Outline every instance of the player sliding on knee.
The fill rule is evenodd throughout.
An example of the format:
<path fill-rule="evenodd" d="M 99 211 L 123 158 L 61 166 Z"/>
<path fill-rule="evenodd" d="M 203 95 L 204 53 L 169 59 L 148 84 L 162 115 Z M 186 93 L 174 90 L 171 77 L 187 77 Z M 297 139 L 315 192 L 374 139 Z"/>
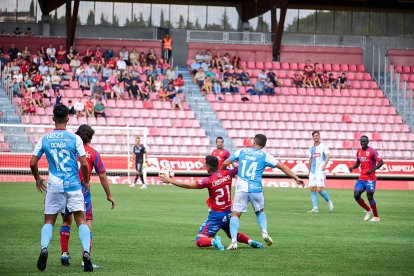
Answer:
<path fill-rule="evenodd" d="M 171 178 L 164 174 L 160 174 L 160 180 L 166 183 L 170 183 L 181 188 L 194 189 L 202 189 L 207 188 L 209 191 L 209 196 L 207 203 L 210 210 L 208 217 L 202 225 L 196 238 L 196 245 L 199 247 L 208 247 L 213 246 L 220 251 L 224 251 L 224 247 L 219 236 L 216 235 L 219 230 L 222 229 L 230 239 L 230 228 L 229 224 L 232 204 L 231 197 L 232 179 L 237 173 L 237 169 L 227 170 L 228 169 L 219 170 L 218 167 L 219 160 L 214 156 L 210 155 L 205 158 L 207 171 L 210 175 L 210 176 L 194 183 L 185 183 Z M 247 244 L 254 248 L 263 248 L 263 244 L 253 240 L 243 233 L 240 232 L 236 234 L 238 242 Z"/>

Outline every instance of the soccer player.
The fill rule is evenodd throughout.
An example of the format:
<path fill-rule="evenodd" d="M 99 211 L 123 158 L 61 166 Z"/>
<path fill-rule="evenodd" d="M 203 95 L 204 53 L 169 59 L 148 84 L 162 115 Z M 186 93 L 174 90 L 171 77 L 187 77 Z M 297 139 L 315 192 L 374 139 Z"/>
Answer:
<path fill-rule="evenodd" d="M 319 213 L 317 192 L 323 197 L 328 204 L 329 210 L 332 212 L 334 208 L 333 204 L 329 197 L 328 193 L 324 190 L 326 179 L 326 168 L 330 158 L 330 153 L 329 149 L 327 145 L 320 141 L 320 135 L 319 131 L 312 131 L 312 137 L 315 144 L 309 148 L 309 162 L 310 166 L 309 173 L 309 185 L 313 207 L 308 213 Z"/>
<path fill-rule="evenodd" d="M 208 205 L 210 209 L 209 216 L 201 226 L 198 234 L 196 238 L 196 245 L 199 247 L 208 247 L 213 246 L 220 251 L 224 251 L 224 247 L 221 242 L 221 238 L 215 234 L 221 229 L 230 237 L 229 221 L 231 213 L 231 208 L 232 204 L 231 197 L 231 191 L 232 179 L 237 173 L 237 169 L 228 170 L 224 169 L 219 171 L 218 165 L 219 161 L 215 156 L 210 155 L 205 157 L 207 171 L 210 175 L 209 177 L 199 180 L 195 183 L 188 183 L 169 178 L 168 176 L 160 176 L 160 180 L 166 183 L 170 183 L 181 188 L 194 189 L 202 189 L 207 188 L 209 191 Z M 247 236 L 241 232 L 237 232 L 237 240 L 247 244 L 254 248 L 264 248 L 262 243 L 252 240 Z"/>
<path fill-rule="evenodd" d="M 103 188 L 106 194 L 107 200 L 112 203 L 111 209 L 115 208 L 115 202 L 113 198 L 109 187 L 109 183 L 104 165 L 98 152 L 89 145 L 95 132 L 88 124 L 82 124 L 75 133 L 82 139 L 86 153 L 86 158 L 88 165 L 88 169 L 89 173 L 88 177 L 90 180 L 93 168 L 98 175 Z M 70 264 L 70 260 L 68 248 L 69 238 L 70 240 L 70 229 L 72 221 L 72 214 L 67 211 L 62 215 L 63 221 L 60 231 L 60 242 L 62 254 L 61 259 L 61 264 L 67 266 Z M 92 203 L 90 189 L 82 185 L 82 191 L 83 193 L 86 211 L 86 222 L 90 230 L 90 255 L 92 252 L 92 222 L 93 218 L 92 209 Z M 82 184 L 84 180 L 84 178 L 81 171 L 79 171 L 79 176 Z M 98 266 L 92 262 L 93 268 L 98 268 Z M 84 266 L 83 262 L 81 266 Z"/>
<path fill-rule="evenodd" d="M 365 209 L 366 212 L 364 217 L 364 221 L 376 222 L 380 221 L 377 210 L 376 203 L 374 199 L 374 195 L 376 186 L 376 178 L 375 171 L 380 168 L 383 164 L 383 160 L 374 148 L 368 147 L 369 141 L 368 137 L 364 134 L 360 139 L 361 149 L 358 149 L 356 157 L 357 157 L 356 163 L 351 167 L 349 167 L 350 172 L 357 168 L 361 166 L 360 176 L 355 185 L 354 190 L 354 197 L 360 206 Z M 360 197 L 365 190 L 367 193 L 367 197 L 369 201 L 370 207 L 365 203 L 364 199 Z M 374 218 L 370 219 L 370 218 L 372 213 Z"/>
<path fill-rule="evenodd" d="M 58 214 L 64 212 L 66 207 L 73 214 L 79 229 L 79 235 L 82 245 L 83 251 L 84 271 L 93 271 L 89 250 L 90 242 L 90 231 L 85 221 L 84 202 L 84 198 L 82 193 L 81 182 L 79 178 L 77 155 L 81 166 L 82 175 L 86 176 L 83 183 L 85 187 L 89 187 L 88 168 L 88 164 L 86 160 L 86 153 L 81 139 L 79 136 L 65 130 L 69 119 L 68 115 L 69 111 L 67 107 L 63 105 L 54 106 L 53 115 L 53 119 L 55 123 L 55 129 L 41 137 L 34 150 L 30 163 L 30 167 L 36 182 L 37 191 L 42 192 L 46 190 L 44 216 L 44 225 L 41 232 L 41 250 L 37 265 L 39 271 L 44 271 L 46 267 L 48 255 L 48 249 L 52 236 L 53 228 Z M 49 165 L 49 176 L 47 184 L 47 189 L 44 183 L 45 180 L 39 175 L 38 163 L 44 152 Z"/>
<path fill-rule="evenodd" d="M 220 137 L 220 136 L 216 138 L 216 144 L 217 148 L 213 150 L 212 155 L 217 157 L 219 161 L 218 169 L 219 168 L 221 168 L 221 166 L 224 161 L 225 160 L 230 157 L 230 152 L 227 150 L 223 148 L 224 142 L 224 141 L 223 137 Z"/>
<path fill-rule="evenodd" d="M 133 148 L 133 156 L 130 161 L 131 161 L 135 164 L 135 168 L 137 172 L 135 179 L 133 184 L 129 186 L 135 188 L 139 177 L 141 180 L 142 184 L 141 189 L 147 189 L 147 184 L 146 186 L 143 174 L 143 165 L 144 163 L 147 159 L 147 155 L 145 147 L 140 142 L 140 137 L 137 137 L 135 146 Z"/>
<path fill-rule="evenodd" d="M 257 134 L 254 138 L 253 144 L 251 148 L 246 148 L 238 150 L 222 163 L 222 169 L 231 163 L 239 160 L 238 175 L 230 223 L 231 243 L 226 250 L 234 250 L 238 248 L 237 241 L 237 235 L 240 225 L 240 218 L 241 214 L 247 212 L 247 205 L 250 201 L 253 208 L 259 225 L 262 231 L 262 236 L 267 245 L 270 246 L 274 243 L 267 231 L 267 219 L 264 210 L 264 199 L 262 181 L 262 175 L 265 167 L 277 168 L 283 172 L 288 176 L 294 179 L 298 185 L 304 185 L 303 180 L 299 179 L 288 167 L 281 163 L 278 163 L 272 155 L 266 153 L 263 149 L 266 145 L 267 139 L 265 135 L 261 134 Z"/>

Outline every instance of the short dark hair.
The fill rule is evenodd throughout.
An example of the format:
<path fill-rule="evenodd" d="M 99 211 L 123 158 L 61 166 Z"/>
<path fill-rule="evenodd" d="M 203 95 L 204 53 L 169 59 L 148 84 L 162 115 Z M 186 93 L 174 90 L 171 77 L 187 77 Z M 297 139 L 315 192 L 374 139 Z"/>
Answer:
<path fill-rule="evenodd" d="M 62 123 L 67 117 L 69 113 L 69 110 L 65 105 L 61 104 L 54 107 L 53 112 L 55 122 Z"/>
<path fill-rule="evenodd" d="M 261 134 L 257 134 L 256 136 L 255 134 L 254 140 L 255 144 L 263 148 L 264 147 L 266 146 L 267 138 L 265 135 Z"/>
<path fill-rule="evenodd" d="M 216 143 L 217 141 L 218 140 L 220 139 L 224 141 L 223 137 L 219 136 L 216 138 Z"/>
<path fill-rule="evenodd" d="M 319 134 L 321 133 L 317 130 L 316 130 L 312 132 L 312 136 L 315 134 Z"/>
<path fill-rule="evenodd" d="M 364 135 L 362 135 L 360 139 L 361 140 L 363 139 L 361 138 L 366 138 L 368 142 L 369 140 L 368 136 Z"/>
<path fill-rule="evenodd" d="M 206 160 L 206 165 L 210 167 L 214 171 L 218 169 L 218 166 L 219 162 L 217 157 L 212 155 L 208 155 L 207 157 L 206 155 L 205 162 Z"/>
<path fill-rule="evenodd" d="M 82 124 L 78 129 L 75 134 L 76 134 L 80 136 L 84 144 L 85 144 L 89 143 L 92 139 L 93 136 L 95 132 L 92 128 L 92 127 L 86 124 Z"/>

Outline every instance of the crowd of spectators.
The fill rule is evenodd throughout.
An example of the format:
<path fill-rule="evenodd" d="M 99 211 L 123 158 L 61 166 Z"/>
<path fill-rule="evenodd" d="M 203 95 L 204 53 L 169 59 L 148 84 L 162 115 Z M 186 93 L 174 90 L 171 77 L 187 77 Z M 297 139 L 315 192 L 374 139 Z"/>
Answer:
<path fill-rule="evenodd" d="M 49 105 L 62 104 L 62 89 L 80 89 L 83 96 L 73 106 L 73 116 L 99 117 L 105 117 L 105 108 L 103 103 L 105 99 L 124 100 L 137 100 L 148 101 L 155 98 L 164 101 L 170 101 L 173 109 L 182 109 L 183 91 L 184 81 L 181 75 L 175 76 L 173 69 L 165 59 L 159 59 L 152 48 L 147 54 L 134 49 L 130 52 L 124 47 L 116 54 L 112 47 L 103 51 L 97 45 L 92 51 L 89 46 L 82 54 L 72 47 L 66 50 L 62 44 L 56 49 L 51 43 L 46 47 L 42 46 L 36 51 L 27 46 L 22 50 L 17 48 L 15 44 L 11 44 L 10 48 L 5 52 L 0 44 L 0 61 L 3 69 L 5 68 L 10 80 L 10 84 L 14 97 L 20 98 L 22 114 L 36 115 L 36 108 L 45 108 Z"/>

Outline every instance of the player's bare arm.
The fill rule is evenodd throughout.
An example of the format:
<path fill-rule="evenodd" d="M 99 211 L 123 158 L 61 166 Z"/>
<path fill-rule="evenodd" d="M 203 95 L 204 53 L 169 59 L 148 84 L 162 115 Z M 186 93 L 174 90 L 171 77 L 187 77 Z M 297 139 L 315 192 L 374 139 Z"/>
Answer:
<path fill-rule="evenodd" d="M 359 162 L 358 158 L 356 162 L 353 166 L 349 167 L 349 171 L 352 172 L 352 171 L 360 166 L 360 160 Z"/>
<path fill-rule="evenodd" d="M 228 165 L 232 163 L 230 159 L 231 158 L 227 158 L 222 164 L 221 169 L 223 169 L 223 170 L 227 168 Z"/>
<path fill-rule="evenodd" d="M 304 181 L 298 177 L 285 165 L 281 163 L 277 163 L 276 167 L 284 173 L 291 178 L 293 178 L 295 180 L 296 184 L 304 186 Z"/>
<path fill-rule="evenodd" d="M 86 158 L 86 156 L 83 156 L 79 158 L 79 161 L 81 165 L 81 170 L 84 178 L 83 185 L 87 188 L 91 187 L 90 186 L 89 181 L 89 171 L 88 164 Z"/>
<path fill-rule="evenodd" d="M 115 207 L 115 202 L 113 198 L 112 199 L 112 194 L 109 187 L 109 182 L 106 173 L 100 173 L 102 174 L 98 174 L 101 184 L 106 194 L 107 198 L 108 201 L 112 203 L 111 209 L 114 209 Z"/>
<path fill-rule="evenodd" d="M 324 155 L 326 156 L 326 160 L 325 160 L 324 164 L 323 164 L 321 169 L 323 170 L 321 171 L 325 171 L 328 163 L 330 159 L 330 155 L 328 154 Z"/>
<path fill-rule="evenodd" d="M 191 189 L 195 189 L 197 188 L 196 183 L 187 183 L 176 180 L 171 178 L 167 176 L 159 176 L 159 178 L 162 182 L 166 183 L 170 183 L 174 185 L 182 188 Z"/>
<path fill-rule="evenodd" d="M 38 163 L 40 159 L 40 158 L 36 156 L 32 156 L 30 163 L 30 168 L 33 175 L 36 181 L 36 187 L 39 192 L 41 192 L 46 191 L 46 187 L 43 182 L 45 181 L 44 179 L 40 177 L 38 167 Z"/>
<path fill-rule="evenodd" d="M 372 174 L 373 172 L 377 170 L 384 164 L 383 160 L 380 160 L 375 167 L 368 171 L 367 172 L 368 175 Z"/>

